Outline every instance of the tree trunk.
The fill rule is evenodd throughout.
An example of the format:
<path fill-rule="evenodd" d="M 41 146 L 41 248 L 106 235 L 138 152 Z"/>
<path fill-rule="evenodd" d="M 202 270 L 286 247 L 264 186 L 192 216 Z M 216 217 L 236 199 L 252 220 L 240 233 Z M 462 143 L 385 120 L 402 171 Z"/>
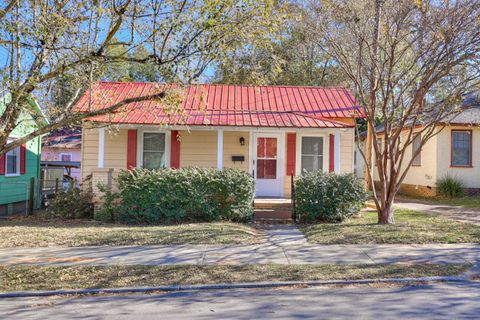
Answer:
<path fill-rule="evenodd" d="M 389 201 L 388 200 L 385 202 L 383 207 L 379 211 L 378 220 L 378 224 L 382 225 L 387 224 L 394 224 L 394 218 L 393 199 Z"/>

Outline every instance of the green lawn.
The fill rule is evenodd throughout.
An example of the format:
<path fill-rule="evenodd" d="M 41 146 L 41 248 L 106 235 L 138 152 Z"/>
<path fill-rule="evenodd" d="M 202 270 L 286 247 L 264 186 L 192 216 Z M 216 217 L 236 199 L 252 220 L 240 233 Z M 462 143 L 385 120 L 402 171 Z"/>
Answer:
<path fill-rule="evenodd" d="M 437 196 L 439 197 L 416 197 L 406 196 L 402 195 L 397 197 L 398 199 L 403 200 L 407 200 L 418 201 L 427 203 L 432 204 L 449 205 L 454 206 L 459 206 L 473 209 L 480 210 L 480 197 L 469 196 L 457 198 L 451 198 L 453 199 Z"/>
<path fill-rule="evenodd" d="M 321 244 L 414 244 L 437 243 L 476 243 L 480 242 L 480 227 L 472 224 L 451 221 L 444 218 L 431 216 L 426 214 L 414 211 L 402 209 L 396 209 L 395 214 L 395 220 L 397 222 L 393 225 L 377 225 L 377 212 L 362 212 L 360 216 L 338 224 L 321 223 L 303 226 L 302 230 L 305 234 L 309 242 Z"/>
<path fill-rule="evenodd" d="M 245 224 L 225 223 L 203 223 L 161 226 L 131 226 L 101 223 L 93 221 L 79 220 L 46 220 L 31 218 L 0 220 L 0 247 L 29 247 L 64 246 L 68 247 L 106 245 L 110 246 L 119 245 L 146 245 L 169 244 L 251 244 L 260 242 L 259 231 Z"/>
<path fill-rule="evenodd" d="M 0 291 L 41 290 L 90 288 L 104 288 L 190 284 L 236 283 L 262 281 L 289 281 L 361 279 L 458 275 L 466 271 L 471 266 L 466 264 L 451 265 L 441 265 L 430 264 L 426 265 L 273 265 L 207 266 L 180 265 L 174 266 L 42 266 L 0 266 Z"/>

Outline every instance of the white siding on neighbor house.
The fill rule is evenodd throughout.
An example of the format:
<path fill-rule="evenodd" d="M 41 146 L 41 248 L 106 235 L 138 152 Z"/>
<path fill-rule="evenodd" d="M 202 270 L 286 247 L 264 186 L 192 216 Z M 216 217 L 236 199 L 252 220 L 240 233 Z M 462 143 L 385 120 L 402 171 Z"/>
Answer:
<path fill-rule="evenodd" d="M 437 138 L 438 139 L 437 160 L 437 171 L 436 175 L 438 180 L 448 174 L 449 175 L 457 178 L 463 182 L 467 188 L 480 188 L 480 128 L 476 127 L 458 126 L 446 126 L 439 134 Z M 472 130 L 472 167 L 451 167 L 451 130 Z"/>
<path fill-rule="evenodd" d="M 421 153 L 421 166 L 411 166 L 402 184 L 416 185 L 420 186 L 435 187 L 437 179 L 437 136 L 433 136 L 423 147 Z M 412 144 L 407 149 L 405 153 L 402 169 L 403 172 L 412 157 Z M 378 170 L 376 166 L 372 165 L 375 182 L 379 180 Z M 359 152 L 357 154 L 357 162 L 360 158 L 361 163 L 365 163 Z M 363 149 L 365 147 L 363 143 L 362 145 Z M 375 156 L 372 150 L 373 156 Z"/>

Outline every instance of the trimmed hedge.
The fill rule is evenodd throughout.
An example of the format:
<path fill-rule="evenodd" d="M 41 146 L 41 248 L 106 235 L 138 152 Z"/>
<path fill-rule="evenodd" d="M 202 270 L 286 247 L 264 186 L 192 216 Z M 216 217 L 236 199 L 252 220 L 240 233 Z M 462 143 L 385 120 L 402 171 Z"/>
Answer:
<path fill-rule="evenodd" d="M 251 220 L 253 216 L 254 183 L 252 177 L 243 171 L 235 169 L 226 169 L 220 170 L 204 168 L 183 168 L 178 170 L 172 169 L 151 170 L 139 169 L 131 171 L 122 171 L 117 178 L 119 190 L 117 196 L 120 200 L 114 209 L 105 207 L 104 212 L 114 213 L 111 216 L 116 222 L 148 224 L 155 223 L 203 222 L 212 221 L 235 221 L 242 222 Z M 112 205 L 112 200 L 108 205 Z"/>
<path fill-rule="evenodd" d="M 327 222 L 340 222 L 350 217 L 362 208 L 367 197 L 364 187 L 360 180 L 356 178 L 351 174 L 344 174 L 324 173 L 320 171 L 307 172 L 295 182 L 295 200 L 297 213 L 301 221 L 306 222 L 322 221 Z"/>

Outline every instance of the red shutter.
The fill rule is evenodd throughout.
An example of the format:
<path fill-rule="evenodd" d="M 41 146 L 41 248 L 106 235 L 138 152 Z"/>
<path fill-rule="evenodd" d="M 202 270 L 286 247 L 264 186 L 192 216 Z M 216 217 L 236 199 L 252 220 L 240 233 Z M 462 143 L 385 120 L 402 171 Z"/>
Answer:
<path fill-rule="evenodd" d="M 25 174 L 26 172 L 26 144 L 22 144 L 20 147 L 20 174 Z"/>
<path fill-rule="evenodd" d="M 132 130 L 128 130 L 127 153 L 127 169 L 131 170 L 135 168 L 136 166 L 137 145 L 137 130 L 133 129 Z"/>
<path fill-rule="evenodd" d="M 288 133 L 287 136 L 287 152 L 286 159 L 287 157 L 286 174 L 288 176 L 295 176 L 296 156 L 296 133 Z"/>
<path fill-rule="evenodd" d="M 330 134 L 329 137 L 329 170 L 330 172 L 334 172 L 335 168 L 334 166 L 335 156 L 335 150 L 334 143 L 335 143 L 333 134 Z"/>
<path fill-rule="evenodd" d="M 6 163 L 6 154 L 4 154 L 4 155 L 0 157 L 0 175 L 5 175 Z"/>
<path fill-rule="evenodd" d="M 171 130 L 171 153 L 170 166 L 173 168 L 180 168 L 180 145 L 179 134 L 177 130 L 173 130 L 172 132 Z"/>

